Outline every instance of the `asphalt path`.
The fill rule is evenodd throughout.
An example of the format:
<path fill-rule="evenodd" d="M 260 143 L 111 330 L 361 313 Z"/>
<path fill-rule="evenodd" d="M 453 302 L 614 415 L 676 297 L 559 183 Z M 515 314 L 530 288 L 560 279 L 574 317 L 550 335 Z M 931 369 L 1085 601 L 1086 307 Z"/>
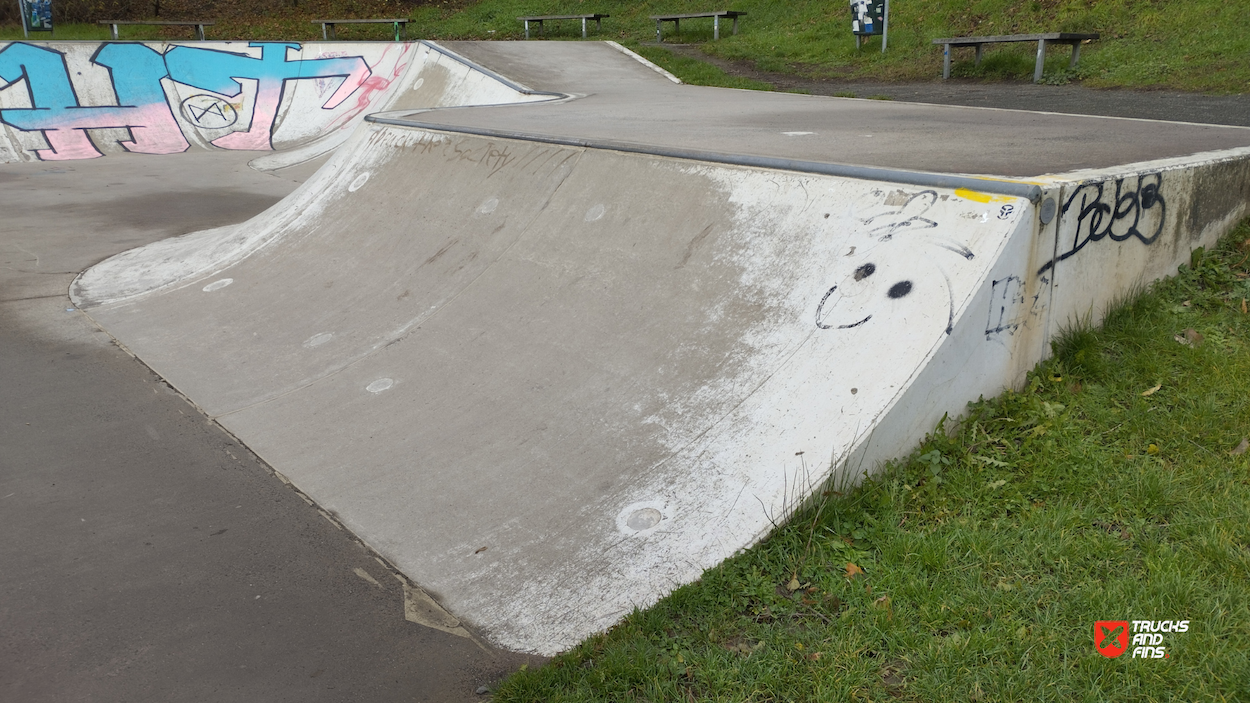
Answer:
<path fill-rule="evenodd" d="M 190 153 L 171 157 L 115 156 L 85 162 L 0 165 L 0 528 L 0 701 L 468 701 L 522 664 L 540 659 L 493 650 L 477 641 L 407 621 L 403 584 L 388 565 L 278 477 L 270 468 L 72 307 L 65 291 L 76 273 L 111 254 L 160 238 L 248 219 L 296 188 L 301 173 L 280 177 L 253 172 L 245 164 L 255 154 Z"/>

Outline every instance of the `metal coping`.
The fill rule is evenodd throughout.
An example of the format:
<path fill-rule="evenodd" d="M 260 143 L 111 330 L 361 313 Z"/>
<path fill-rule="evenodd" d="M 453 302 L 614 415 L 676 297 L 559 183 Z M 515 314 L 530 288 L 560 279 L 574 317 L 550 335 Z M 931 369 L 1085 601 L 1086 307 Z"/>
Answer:
<path fill-rule="evenodd" d="M 475 70 L 490 77 L 523 94 L 530 95 L 546 95 L 564 97 L 570 97 L 563 93 L 533 90 L 512 80 L 453 51 L 428 40 L 419 40 L 419 43 Z"/>
<path fill-rule="evenodd" d="M 732 165 L 808 173 L 865 180 L 884 181 L 918 186 L 956 189 L 960 188 L 992 194 L 1023 198 L 1037 204 L 1042 198 L 1042 187 L 1031 183 L 875 167 L 796 160 L 773 157 L 683 149 L 609 140 L 593 140 L 439 124 L 377 115 L 367 115 L 366 121 L 386 125 L 472 135 L 641 154 Z"/>

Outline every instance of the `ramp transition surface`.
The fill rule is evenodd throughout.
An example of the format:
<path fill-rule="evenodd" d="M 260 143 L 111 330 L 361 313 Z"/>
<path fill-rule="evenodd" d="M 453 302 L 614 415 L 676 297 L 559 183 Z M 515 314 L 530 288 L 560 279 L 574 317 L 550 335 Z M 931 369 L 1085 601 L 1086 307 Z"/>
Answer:
<path fill-rule="evenodd" d="M 1015 155 L 943 171 L 920 156 L 896 182 L 752 166 L 737 156 L 765 155 L 839 165 L 896 166 L 908 143 L 894 137 L 891 158 L 839 137 L 794 147 L 825 128 L 874 120 L 942 135 L 949 162 L 983 144 L 1010 145 L 1012 132 L 1058 130 L 1076 118 L 713 90 L 679 86 L 616 47 L 588 42 L 456 46 L 495 73 L 523 64 L 528 87 L 584 96 L 545 105 L 389 113 L 385 122 L 364 123 L 317 174 L 279 205 L 243 225 L 197 233 L 128 252 L 87 271 L 74 285 L 75 300 L 120 341 L 463 619 L 503 646 L 545 654 L 564 649 L 755 542 L 823 480 L 850 480 L 910 448 L 942 414 L 1017 381 L 1046 351 L 1051 330 L 1088 309 L 1096 312 L 1130 285 L 1166 274 L 1246 214 L 1250 185 L 1248 130 L 1081 118 L 1077 137 L 1018 140 Z M 1150 163 L 1115 163 L 1115 135 L 1141 129 L 1177 135 Z M 923 184 L 968 172 L 993 175 L 982 190 Z M 664 154 L 688 142 L 726 157 L 715 162 Z M 1113 146 L 1080 157 L 1088 172 L 1054 173 L 1106 138 Z M 996 119 L 1011 124 L 989 136 L 965 127 Z M 597 140 L 630 141 L 630 149 L 602 148 Z"/>

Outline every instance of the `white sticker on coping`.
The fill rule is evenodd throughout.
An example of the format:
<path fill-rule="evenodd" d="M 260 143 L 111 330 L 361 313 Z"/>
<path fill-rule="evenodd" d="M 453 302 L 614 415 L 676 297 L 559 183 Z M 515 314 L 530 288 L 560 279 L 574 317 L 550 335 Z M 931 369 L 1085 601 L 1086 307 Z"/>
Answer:
<path fill-rule="evenodd" d="M 584 218 L 585 222 L 593 222 L 599 220 L 604 216 L 606 209 L 603 204 L 597 204 L 587 211 Z"/>
<path fill-rule="evenodd" d="M 357 176 L 348 187 L 349 192 L 355 192 L 357 191 L 366 184 L 370 177 L 370 173 L 366 172 Z"/>
<path fill-rule="evenodd" d="M 233 278 L 224 278 L 204 286 L 202 290 L 205 292 L 213 292 L 225 288 L 233 283 Z"/>
<path fill-rule="evenodd" d="M 394 385 L 393 379 L 387 378 L 380 378 L 369 384 L 365 389 L 372 393 L 380 393 L 389 389 Z"/>

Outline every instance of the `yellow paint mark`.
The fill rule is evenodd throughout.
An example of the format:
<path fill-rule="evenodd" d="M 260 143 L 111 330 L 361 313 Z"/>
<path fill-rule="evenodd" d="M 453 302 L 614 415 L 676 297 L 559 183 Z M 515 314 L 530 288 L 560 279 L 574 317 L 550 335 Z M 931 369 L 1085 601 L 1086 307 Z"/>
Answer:
<path fill-rule="evenodd" d="M 993 200 L 993 196 L 965 188 L 957 188 L 955 192 L 956 196 L 964 199 L 984 203 L 988 203 Z"/>

